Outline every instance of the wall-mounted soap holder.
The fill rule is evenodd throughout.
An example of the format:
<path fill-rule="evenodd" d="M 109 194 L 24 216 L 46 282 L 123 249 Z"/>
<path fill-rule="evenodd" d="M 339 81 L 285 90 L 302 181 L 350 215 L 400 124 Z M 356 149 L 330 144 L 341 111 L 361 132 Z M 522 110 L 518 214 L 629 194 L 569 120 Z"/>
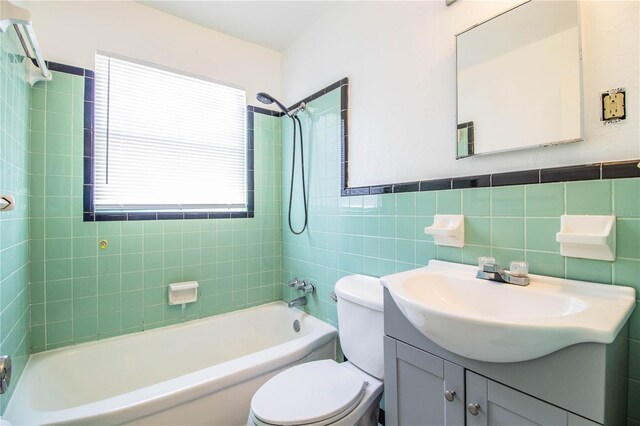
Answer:
<path fill-rule="evenodd" d="M 425 234 L 434 236 L 434 244 L 439 245 L 457 247 L 464 247 L 464 215 L 434 215 L 434 224 L 424 229 Z"/>
<path fill-rule="evenodd" d="M 561 230 L 556 235 L 556 241 L 560 243 L 561 255 L 571 257 L 601 260 L 611 261 L 615 260 L 616 238 L 616 232 L 615 228 L 616 216 L 580 215 L 563 215 L 561 218 Z"/>
<path fill-rule="evenodd" d="M 189 282 L 174 283 L 170 284 L 168 293 L 169 301 L 169 305 L 182 305 L 184 309 L 185 303 L 191 303 L 197 301 L 197 290 L 199 285 L 197 281 L 187 281 Z"/>

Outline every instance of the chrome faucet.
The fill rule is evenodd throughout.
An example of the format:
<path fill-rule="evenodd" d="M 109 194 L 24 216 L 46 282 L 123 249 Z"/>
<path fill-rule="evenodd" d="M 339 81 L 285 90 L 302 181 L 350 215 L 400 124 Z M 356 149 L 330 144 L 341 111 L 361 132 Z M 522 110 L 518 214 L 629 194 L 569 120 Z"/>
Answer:
<path fill-rule="evenodd" d="M 291 308 L 298 306 L 306 306 L 307 304 L 307 300 L 306 296 L 302 296 L 292 300 L 288 303 L 288 307 Z"/>
<path fill-rule="evenodd" d="M 314 293 L 316 289 L 315 284 L 311 283 L 306 282 L 308 281 L 302 280 L 297 279 L 299 278 L 294 278 L 288 282 L 288 286 L 295 289 L 296 290 L 303 291 L 305 295 L 306 294 L 310 293 Z"/>
<path fill-rule="evenodd" d="M 527 275 L 527 269 L 526 262 L 512 262 L 511 271 L 505 271 L 502 267 L 495 263 L 480 263 L 480 270 L 477 271 L 476 278 L 488 280 L 521 286 L 525 286 L 529 285 L 530 281 Z M 514 267 L 515 263 L 519 268 Z"/>

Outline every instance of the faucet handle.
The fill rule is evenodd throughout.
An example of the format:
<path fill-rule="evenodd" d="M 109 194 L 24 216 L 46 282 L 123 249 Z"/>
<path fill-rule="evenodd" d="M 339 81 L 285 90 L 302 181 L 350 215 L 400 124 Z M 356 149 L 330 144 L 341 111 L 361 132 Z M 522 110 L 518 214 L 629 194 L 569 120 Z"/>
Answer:
<path fill-rule="evenodd" d="M 478 257 L 478 265 L 480 270 L 484 272 L 497 272 L 501 269 L 499 265 L 496 264 L 496 262 L 495 258 L 491 257 Z"/>
<path fill-rule="evenodd" d="M 509 273 L 513 276 L 520 277 L 524 277 L 528 276 L 528 262 L 524 261 L 514 261 L 510 262 L 510 269 Z"/>
<path fill-rule="evenodd" d="M 493 264 L 491 265 L 496 264 L 496 262 L 495 258 L 486 256 L 477 257 L 479 269 L 484 267 L 484 265 Z"/>
<path fill-rule="evenodd" d="M 305 294 L 314 293 L 316 289 L 316 288 L 315 284 L 311 283 L 306 283 L 305 281 L 305 284 L 301 289 Z"/>
<path fill-rule="evenodd" d="M 483 265 L 481 271 L 491 273 L 495 273 L 499 274 L 504 272 L 504 270 L 500 265 L 496 264 L 486 264 L 484 265 Z"/>
<path fill-rule="evenodd" d="M 294 278 L 288 282 L 288 285 L 289 287 L 298 289 L 299 285 L 305 285 L 301 283 L 303 282 L 296 277 Z"/>

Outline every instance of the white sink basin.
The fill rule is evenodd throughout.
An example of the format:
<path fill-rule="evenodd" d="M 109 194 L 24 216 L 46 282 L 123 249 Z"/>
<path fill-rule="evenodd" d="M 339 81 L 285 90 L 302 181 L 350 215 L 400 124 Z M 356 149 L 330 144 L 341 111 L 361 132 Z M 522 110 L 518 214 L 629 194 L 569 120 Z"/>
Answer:
<path fill-rule="evenodd" d="M 535 275 L 530 275 L 531 284 L 523 287 L 474 278 L 478 267 L 432 260 L 427 267 L 382 277 L 382 282 L 406 318 L 425 336 L 443 348 L 464 357 L 490 362 L 518 362 L 540 357 L 577 343 L 592 342 L 607 344 L 613 341 L 629 317 L 635 305 L 635 292 L 634 288 L 590 283 Z"/>

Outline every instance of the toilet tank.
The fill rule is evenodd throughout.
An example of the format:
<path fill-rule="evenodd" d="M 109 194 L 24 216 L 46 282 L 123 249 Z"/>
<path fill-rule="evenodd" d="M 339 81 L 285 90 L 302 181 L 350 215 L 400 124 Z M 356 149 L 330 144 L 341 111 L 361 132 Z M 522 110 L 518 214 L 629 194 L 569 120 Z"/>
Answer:
<path fill-rule="evenodd" d="M 340 279 L 335 286 L 335 290 L 338 300 L 337 306 L 339 337 L 343 353 L 350 362 L 362 370 L 377 378 L 382 379 L 384 375 L 383 356 L 383 337 L 384 333 L 383 312 L 383 288 L 378 278 L 362 275 L 351 275 Z"/>

